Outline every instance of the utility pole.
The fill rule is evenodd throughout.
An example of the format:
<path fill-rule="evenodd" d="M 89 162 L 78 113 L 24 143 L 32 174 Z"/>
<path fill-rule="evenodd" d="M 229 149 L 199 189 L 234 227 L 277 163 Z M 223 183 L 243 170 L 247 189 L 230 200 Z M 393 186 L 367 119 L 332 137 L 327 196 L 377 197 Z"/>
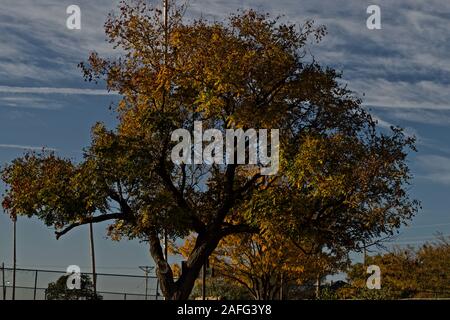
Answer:
<path fill-rule="evenodd" d="M 16 279 L 16 224 L 17 218 L 15 215 L 13 218 L 13 283 L 12 300 L 15 300 Z"/>
<path fill-rule="evenodd" d="M 165 0 L 163 1 L 164 21 L 164 64 L 168 63 L 167 62 L 168 46 L 168 24 L 169 4 L 169 0 Z M 168 265 L 168 242 L 167 229 L 164 229 L 164 256 L 167 263 Z M 158 299 L 158 295 L 159 279 L 157 279 L 157 284 L 156 299 Z"/>
<path fill-rule="evenodd" d="M 163 23 L 164 27 L 164 64 L 168 63 L 167 62 L 168 44 L 168 36 L 169 34 L 168 29 L 168 25 L 169 5 L 169 0 L 164 0 L 163 5 L 163 9 L 164 19 Z"/>
<path fill-rule="evenodd" d="M 366 243 L 363 239 L 363 252 L 364 266 L 366 265 L 367 259 L 367 252 Z"/>
<path fill-rule="evenodd" d="M 95 254 L 94 243 L 93 230 L 93 226 L 92 221 L 89 225 L 90 246 L 91 259 L 92 275 L 92 279 L 95 298 L 97 295 L 97 284 L 96 271 Z"/>
<path fill-rule="evenodd" d="M 169 0 L 164 0 L 164 27 L 165 33 L 166 45 L 167 47 L 168 31 L 167 33 L 168 25 L 168 20 L 169 4 Z"/>
<path fill-rule="evenodd" d="M 148 275 L 150 271 L 154 269 L 154 267 L 150 266 L 139 266 L 140 269 L 144 271 L 145 277 L 145 300 L 148 300 Z"/>
<path fill-rule="evenodd" d="M 208 258 L 205 258 L 205 259 L 202 270 L 202 300 L 206 300 L 206 282 L 207 270 L 209 267 L 209 262 Z"/>
<path fill-rule="evenodd" d="M 283 288 L 284 285 L 283 280 L 284 280 L 283 277 L 283 273 L 281 273 L 280 280 L 280 288 L 279 299 L 282 300 L 283 300 L 284 297 L 282 296 L 284 295 Z"/>
<path fill-rule="evenodd" d="M 202 272 L 202 300 L 206 300 L 206 261 L 203 265 Z"/>

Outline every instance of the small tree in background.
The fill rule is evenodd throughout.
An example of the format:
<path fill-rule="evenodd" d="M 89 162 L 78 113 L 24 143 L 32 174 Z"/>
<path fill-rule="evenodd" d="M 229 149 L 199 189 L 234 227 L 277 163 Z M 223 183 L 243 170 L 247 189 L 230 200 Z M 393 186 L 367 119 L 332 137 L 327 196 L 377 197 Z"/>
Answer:
<path fill-rule="evenodd" d="M 67 280 L 70 275 L 64 275 L 59 278 L 56 282 L 49 283 L 48 287 L 46 290 L 46 299 L 49 300 L 100 300 L 104 298 L 100 295 L 95 293 L 94 290 L 92 281 L 88 275 L 82 274 L 80 282 L 80 289 L 68 289 L 67 284 Z"/>
<path fill-rule="evenodd" d="M 370 290 L 366 288 L 366 280 L 368 275 L 363 264 L 359 263 L 352 266 L 348 271 L 348 280 L 350 285 L 340 291 L 341 297 L 348 298 L 375 299 L 429 298 L 450 298 L 450 243 L 448 239 L 441 237 L 433 243 L 427 243 L 417 248 L 412 247 L 402 248 L 396 248 L 390 252 L 383 254 L 379 254 L 367 258 L 366 265 L 376 265 L 380 267 L 381 271 L 381 290 Z"/>

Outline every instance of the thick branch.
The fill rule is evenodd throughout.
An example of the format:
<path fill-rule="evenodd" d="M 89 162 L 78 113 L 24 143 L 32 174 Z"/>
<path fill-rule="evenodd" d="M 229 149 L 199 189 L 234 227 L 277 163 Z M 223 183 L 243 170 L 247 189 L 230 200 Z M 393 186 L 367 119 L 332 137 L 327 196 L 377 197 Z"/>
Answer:
<path fill-rule="evenodd" d="M 122 213 L 126 215 L 132 214 L 131 213 L 132 211 L 126 200 L 123 198 L 121 190 L 119 190 L 119 193 L 115 192 L 114 190 L 110 190 L 108 194 L 108 195 L 112 200 L 116 201 L 119 205 Z"/>
<path fill-rule="evenodd" d="M 255 233 L 259 232 L 259 228 L 255 227 L 245 224 L 240 224 L 236 225 L 228 224 L 221 230 L 221 236 L 224 237 L 228 235 L 240 233 Z"/>
<path fill-rule="evenodd" d="M 236 198 L 240 200 L 244 198 L 248 195 L 250 195 L 256 186 L 256 183 L 258 179 L 262 177 L 260 173 L 257 173 L 250 179 L 240 188 L 237 190 L 236 194 Z"/>
<path fill-rule="evenodd" d="M 233 206 L 235 201 L 235 196 L 233 188 L 235 175 L 236 165 L 234 164 L 228 164 L 226 172 L 226 180 L 224 190 L 225 195 L 224 199 L 223 204 L 218 211 L 213 224 L 217 226 L 221 224 L 228 213 Z"/>
<path fill-rule="evenodd" d="M 186 185 L 187 174 L 186 173 L 186 164 L 182 163 L 184 164 L 181 164 L 182 178 L 180 189 L 180 193 L 183 194 L 184 194 L 184 192 Z"/>
<path fill-rule="evenodd" d="M 173 183 L 172 180 L 166 170 L 163 159 L 161 159 L 159 167 L 158 173 L 162 180 L 165 185 L 173 195 L 178 205 L 184 210 L 190 214 L 193 229 L 198 233 L 203 232 L 205 228 L 204 224 L 196 217 L 191 208 L 184 198 L 183 194 L 181 193 Z"/>
<path fill-rule="evenodd" d="M 67 226 L 67 227 L 60 231 L 55 231 L 56 237 L 56 239 L 58 239 L 65 234 L 74 228 L 83 225 L 91 223 L 96 223 L 105 221 L 109 220 L 120 219 L 124 220 L 128 217 L 125 214 L 121 213 L 112 213 L 110 214 L 105 214 L 98 216 L 87 217 L 81 222 L 75 222 Z"/>

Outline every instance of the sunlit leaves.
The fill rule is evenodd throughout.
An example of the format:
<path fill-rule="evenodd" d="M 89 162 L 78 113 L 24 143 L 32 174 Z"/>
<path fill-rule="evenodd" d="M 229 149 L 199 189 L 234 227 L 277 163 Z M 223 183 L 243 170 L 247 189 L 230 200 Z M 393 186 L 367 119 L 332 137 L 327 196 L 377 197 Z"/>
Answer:
<path fill-rule="evenodd" d="M 72 164 L 69 160 L 58 158 L 52 153 L 44 153 L 39 154 L 33 153 L 26 154 L 23 158 L 16 159 L 2 171 L 2 179 L 9 185 L 3 204 L 4 208 L 12 215 L 26 215 L 30 217 L 35 214 L 48 225 L 61 226 L 71 221 L 75 221 L 92 214 L 97 210 L 104 212 L 109 208 L 105 200 L 104 186 L 95 183 L 91 180 L 92 168 L 89 162 L 79 165 Z"/>

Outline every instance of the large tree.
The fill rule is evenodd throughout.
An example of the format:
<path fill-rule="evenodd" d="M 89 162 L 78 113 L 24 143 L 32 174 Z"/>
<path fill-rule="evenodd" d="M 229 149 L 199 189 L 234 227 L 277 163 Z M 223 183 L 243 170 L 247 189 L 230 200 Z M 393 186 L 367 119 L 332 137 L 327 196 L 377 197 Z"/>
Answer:
<path fill-rule="evenodd" d="M 2 178 L 8 186 L 2 205 L 13 217 L 20 215 L 35 216 L 56 228 L 58 238 L 79 225 L 110 221 L 109 233 L 115 240 L 121 237 L 138 238 L 148 241 L 151 255 L 156 263 L 162 291 L 167 299 L 187 299 L 203 263 L 225 236 L 240 233 L 254 233 L 269 228 L 277 228 L 301 247 L 305 235 L 314 235 L 322 249 L 343 247 L 357 250 L 363 242 L 392 232 L 415 213 L 416 203 L 409 199 L 405 186 L 410 178 L 405 160 L 414 140 L 405 136 L 400 129 L 382 133 L 376 129 L 376 123 L 361 106 L 361 101 L 342 85 L 339 72 L 321 66 L 307 54 L 309 44 L 323 37 L 325 30 L 308 21 L 300 28 L 252 11 L 232 15 L 225 23 L 201 20 L 186 23 L 179 10 L 171 9 L 167 26 L 162 21 L 162 12 L 142 2 L 131 5 L 123 2 L 118 13 L 110 16 L 105 25 L 106 35 L 117 50 L 117 58 L 104 58 L 94 53 L 81 65 L 87 80 L 97 81 L 104 80 L 109 90 L 117 91 L 122 97 L 117 109 L 119 124 L 113 130 L 98 122 L 92 129 L 92 143 L 86 150 L 83 162 L 75 163 L 51 153 L 29 154 L 15 160 L 3 170 Z M 194 121 L 202 121 L 204 129 L 280 129 L 280 167 L 276 175 L 262 175 L 257 165 L 222 164 L 204 165 L 175 164 L 171 159 L 172 133 L 177 128 L 192 130 Z M 165 234 L 170 238 L 184 237 L 196 233 L 195 244 L 183 265 L 180 277 L 176 280 L 163 252 L 161 240 Z"/>

